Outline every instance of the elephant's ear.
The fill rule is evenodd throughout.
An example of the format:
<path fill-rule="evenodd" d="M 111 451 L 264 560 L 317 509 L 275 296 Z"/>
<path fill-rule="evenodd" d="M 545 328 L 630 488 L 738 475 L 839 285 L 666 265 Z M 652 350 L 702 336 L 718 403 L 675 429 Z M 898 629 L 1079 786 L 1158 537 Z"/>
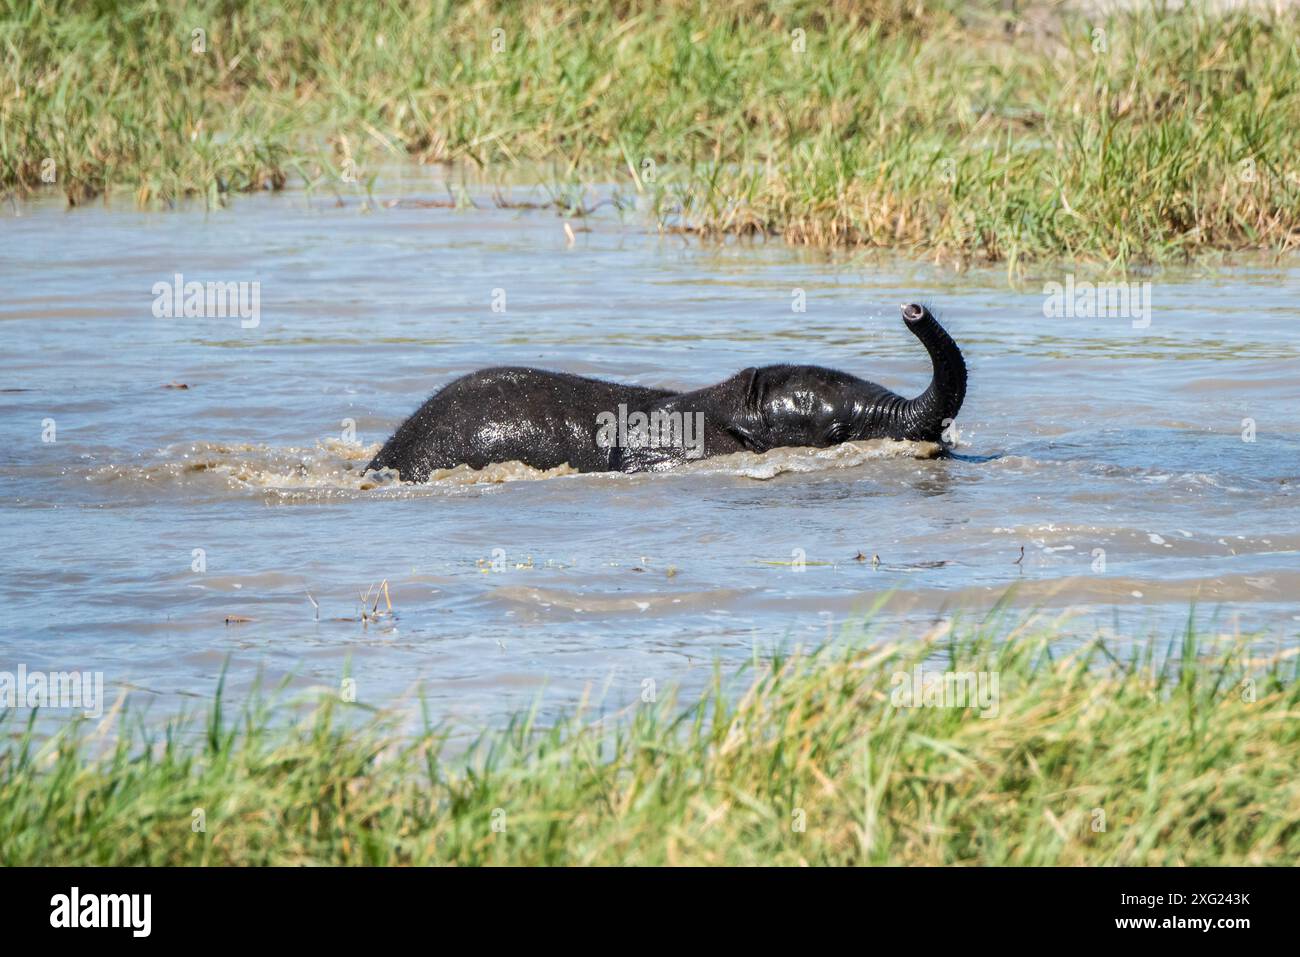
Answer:
<path fill-rule="evenodd" d="M 772 447 L 763 438 L 768 431 L 763 409 L 769 378 L 766 369 L 750 367 L 735 375 L 738 386 L 739 397 L 736 410 L 727 429 L 747 450 L 758 453 L 767 452 Z"/>

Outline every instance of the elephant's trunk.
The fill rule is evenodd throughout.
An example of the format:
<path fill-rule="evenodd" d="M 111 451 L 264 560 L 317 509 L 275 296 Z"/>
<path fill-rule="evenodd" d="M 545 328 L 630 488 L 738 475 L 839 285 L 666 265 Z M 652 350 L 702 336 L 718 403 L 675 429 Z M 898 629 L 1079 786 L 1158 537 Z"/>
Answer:
<path fill-rule="evenodd" d="M 929 386 L 919 397 L 903 402 L 898 411 L 899 421 L 907 439 L 938 442 L 947 426 L 957 415 L 964 400 L 967 382 L 966 366 L 959 348 L 926 307 L 915 304 L 902 306 L 902 314 L 907 326 L 926 348 L 932 360 L 933 376 Z"/>

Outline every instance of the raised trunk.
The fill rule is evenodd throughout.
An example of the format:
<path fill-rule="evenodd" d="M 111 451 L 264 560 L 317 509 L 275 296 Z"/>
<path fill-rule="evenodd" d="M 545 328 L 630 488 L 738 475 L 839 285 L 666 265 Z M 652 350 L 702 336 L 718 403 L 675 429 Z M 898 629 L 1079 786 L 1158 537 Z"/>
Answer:
<path fill-rule="evenodd" d="M 964 400 L 967 381 L 966 365 L 957 345 L 925 307 L 913 304 L 903 307 L 903 316 L 907 326 L 926 348 L 932 360 L 933 374 L 929 387 L 918 397 L 904 402 L 897 410 L 907 439 L 938 442 L 947 425 L 956 417 Z"/>

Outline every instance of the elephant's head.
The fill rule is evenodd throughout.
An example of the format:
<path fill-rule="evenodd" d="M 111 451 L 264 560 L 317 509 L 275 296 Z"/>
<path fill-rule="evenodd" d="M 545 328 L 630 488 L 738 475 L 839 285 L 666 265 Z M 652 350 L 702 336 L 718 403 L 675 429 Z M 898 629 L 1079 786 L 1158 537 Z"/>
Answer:
<path fill-rule="evenodd" d="M 785 365 L 746 369 L 733 378 L 735 409 L 729 430 L 748 449 L 759 452 L 782 446 L 824 447 L 854 440 L 881 438 L 939 441 L 948 423 L 957 415 L 965 396 L 967 367 L 957 346 L 925 307 L 911 303 L 902 307 L 903 321 L 928 349 L 934 369 L 931 385 L 916 399 L 906 399 L 878 385 L 835 370 L 813 366 Z"/>

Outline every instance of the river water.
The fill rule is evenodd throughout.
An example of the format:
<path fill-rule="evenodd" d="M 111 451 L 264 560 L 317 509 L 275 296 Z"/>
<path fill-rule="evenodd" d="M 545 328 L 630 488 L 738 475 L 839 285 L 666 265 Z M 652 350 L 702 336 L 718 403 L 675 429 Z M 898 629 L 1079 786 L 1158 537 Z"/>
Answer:
<path fill-rule="evenodd" d="M 973 625 L 1001 599 L 1014 615 L 1068 615 L 1072 632 L 1167 640 L 1194 614 L 1207 633 L 1250 632 L 1269 644 L 1294 644 L 1300 631 L 1299 268 L 1291 261 L 1151 275 L 1149 317 L 1045 317 L 1044 274 L 1012 286 L 1003 270 L 963 272 L 900 259 L 794 250 L 777 241 L 711 245 L 647 228 L 644 216 L 606 206 L 585 219 L 492 204 L 489 189 L 470 190 L 479 208 L 443 209 L 442 171 L 402 169 L 383 179 L 372 203 L 296 191 L 236 198 L 228 210 L 139 211 L 128 199 L 67 211 L 57 196 L 6 207 L 0 220 L 0 481 L 2 488 L 0 670 L 102 671 L 109 703 L 123 694 L 153 715 L 203 707 L 224 668 L 233 697 L 257 682 L 337 690 L 347 675 L 360 702 L 390 708 L 422 696 L 436 720 L 488 725 L 537 702 L 552 715 L 584 698 L 609 711 L 638 700 L 648 687 L 691 686 L 773 649 L 919 633 L 954 614 Z M 359 469 L 401 419 L 450 378 L 489 364 L 526 364 L 648 385 L 696 389 L 750 365 L 799 361 L 834 366 L 914 395 L 928 382 L 928 357 L 899 321 L 899 302 L 927 301 L 963 349 L 972 373 L 957 458 L 892 443 L 712 460 L 666 476 L 538 475 L 517 466 L 448 474 L 423 487 L 361 480 Z M 257 319 L 158 317 L 158 284 L 173 286 L 190 280 L 257 283 Z"/>

